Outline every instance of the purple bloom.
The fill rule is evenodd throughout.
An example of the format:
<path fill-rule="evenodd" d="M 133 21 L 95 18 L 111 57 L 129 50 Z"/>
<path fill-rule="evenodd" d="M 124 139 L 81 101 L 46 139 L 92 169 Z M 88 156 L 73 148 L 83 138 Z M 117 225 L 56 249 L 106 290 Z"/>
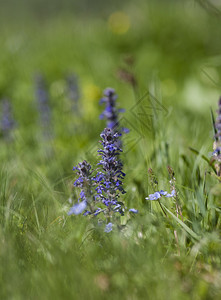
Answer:
<path fill-rule="evenodd" d="M 138 212 L 139 211 L 133 208 L 132 208 L 128 210 L 130 211 L 128 212 L 131 212 L 137 214 Z"/>
<path fill-rule="evenodd" d="M 77 173 L 78 177 L 75 181 L 74 184 L 75 187 L 79 187 L 81 189 L 80 194 L 80 199 L 83 200 L 82 202 L 74 205 L 70 211 L 72 213 L 76 214 L 75 212 L 81 209 L 83 205 L 87 205 L 88 203 L 89 210 L 83 215 L 86 215 L 94 213 L 92 202 L 96 202 L 96 199 L 94 195 L 95 191 L 94 190 L 94 182 L 95 180 L 93 176 L 92 178 L 92 174 L 91 165 L 84 160 L 83 162 L 78 164 L 78 166 L 74 167 L 73 170 Z M 79 204 L 83 203 L 81 206 Z"/>
<path fill-rule="evenodd" d="M 118 134 L 109 128 L 105 128 L 101 135 L 102 140 L 101 142 L 103 149 L 97 151 L 102 157 L 99 164 L 102 168 L 102 172 L 99 172 L 98 181 L 97 179 L 98 186 L 96 190 L 103 204 L 107 206 L 109 210 L 113 210 L 112 206 L 118 205 L 119 193 L 125 193 L 125 192 L 122 186 L 122 181 L 118 178 L 123 179 L 125 175 L 122 171 L 123 166 L 118 156 L 122 150 L 117 146 L 118 140 Z M 120 213 L 123 214 L 123 210 L 119 210 Z"/>
<path fill-rule="evenodd" d="M 109 223 L 105 226 L 104 232 L 108 233 L 112 231 L 113 227 L 113 224 L 111 222 Z"/>
<path fill-rule="evenodd" d="M 168 195 L 167 194 L 167 192 L 162 190 L 159 192 L 159 193 L 164 196 Z"/>
<path fill-rule="evenodd" d="M 87 202 L 86 201 L 82 201 L 82 202 L 76 204 L 69 210 L 68 215 L 74 214 L 76 215 L 80 214 L 85 210 L 87 206 Z"/>
<path fill-rule="evenodd" d="M 128 128 L 122 127 L 122 129 L 121 129 L 123 133 L 127 133 L 126 134 L 130 132 L 130 130 Z"/>
<path fill-rule="evenodd" d="M 41 75 L 37 75 L 35 79 L 35 83 L 36 87 L 35 94 L 37 102 L 39 114 L 40 116 L 40 120 L 39 120 L 41 125 L 44 129 L 43 130 L 44 136 L 47 138 L 51 136 L 51 111 L 49 101 L 49 95 L 46 87 L 46 83 L 43 76 Z"/>
<path fill-rule="evenodd" d="M 11 132 L 15 127 L 15 122 L 12 115 L 11 105 L 9 101 L 7 100 L 3 100 L 2 105 L 2 113 L 1 126 L 1 130 L 3 134 L 6 139 L 10 138 L 10 134 Z"/>
<path fill-rule="evenodd" d="M 85 192 L 82 190 L 80 193 L 80 198 L 83 199 L 85 198 Z"/>
<path fill-rule="evenodd" d="M 94 212 L 94 216 L 97 216 L 100 212 L 101 214 L 102 209 L 101 211 L 101 208 L 100 208 L 96 209 L 96 211 Z"/>
<path fill-rule="evenodd" d="M 74 167 L 73 168 L 74 171 L 76 171 L 78 178 L 74 183 L 75 186 L 78 187 L 82 188 L 82 192 L 84 192 L 85 194 L 84 187 L 87 186 L 88 186 L 88 184 L 91 180 L 92 179 L 91 176 L 92 174 L 91 165 L 84 160 L 83 162 L 78 164 L 78 166 Z"/>
<path fill-rule="evenodd" d="M 216 161 L 215 166 L 217 176 L 221 177 L 221 96 L 218 103 L 218 108 L 217 112 L 218 114 L 216 121 L 214 125 L 215 136 L 214 137 L 215 140 L 213 146 L 214 151 L 212 155 L 213 155 L 212 160 Z"/>
<path fill-rule="evenodd" d="M 71 99 L 72 105 L 72 109 L 74 113 L 79 113 L 79 103 L 78 103 L 80 96 L 78 81 L 78 79 L 76 75 L 74 74 L 70 74 L 72 75 L 67 76 L 66 81 L 68 90 L 68 94 L 70 101 Z"/>
<path fill-rule="evenodd" d="M 216 132 L 215 137 L 216 141 L 217 141 L 221 142 L 221 96 L 218 103 L 218 107 L 219 107 L 217 111 L 218 115 L 216 120 L 215 127 L 217 131 L 217 134 Z"/>
<path fill-rule="evenodd" d="M 85 211 L 83 215 L 86 216 L 91 214 L 91 212 L 87 210 L 88 211 Z"/>
<path fill-rule="evenodd" d="M 213 152 L 212 155 L 215 156 L 219 156 L 221 153 L 221 147 L 217 147 Z"/>
<path fill-rule="evenodd" d="M 109 128 L 115 131 L 116 132 L 120 132 L 122 131 L 128 134 L 129 130 L 125 128 L 124 129 L 120 129 L 119 127 L 118 114 L 126 111 L 123 109 L 117 109 L 116 106 L 116 102 L 117 96 L 114 89 L 110 88 L 106 88 L 103 93 L 104 93 L 104 97 L 100 100 L 100 104 L 106 103 L 105 109 L 101 115 L 100 114 L 100 119 L 106 119 L 107 121 L 107 128 Z"/>

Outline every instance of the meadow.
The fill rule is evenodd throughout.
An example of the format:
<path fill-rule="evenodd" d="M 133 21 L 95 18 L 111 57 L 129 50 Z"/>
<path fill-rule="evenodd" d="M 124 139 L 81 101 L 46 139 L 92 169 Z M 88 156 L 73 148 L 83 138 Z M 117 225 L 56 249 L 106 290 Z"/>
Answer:
<path fill-rule="evenodd" d="M 34 9 L 16 17 L 16 10 L 6 14 L 0 12 L 0 115 L 1 119 L 0 148 L 1 171 L 0 176 L 0 259 L 0 299 L 7 299 L 181 299 L 221 299 L 221 242 L 220 238 L 221 220 L 221 192 L 220 175 L 217 170 L 220 166 L 219 152 L 213 154 L 219 145 L 220 132 L 216 133 L 221 74 L 221 43 L 220 10 L 209 2 L 205 6 L 199 1 L 140 1 L 135 4 L 131 1 L 108 8 L 72 11 L 68 9 L 45 15 Z M 106 120 L 99 118 L 106 106 L 99 103 L 107 86 L 113 88 L 118 96 L 116 101 L 117 109 L 125 109 L 124 113 L 119 113 L 119 126 L 130 129 L 128 133 L 122 135 L 120 159 L 123 163 L 122 171 L 127 175 L 122 180 L 125 194 L 120 194 L 119 201 L 123 203 L 123 213 L 116 212 L 107 216 L 101 213 L 97 215 L 69 214 L 71 207 L 78 202 L 80 189 L 74 185 L 78 175 L 72 169 L 84 160 L 90 162 L 95 170 L 100 159 L 97 150 L 102 148 L 100 135 L 107 125 Z M 145 199 L 161 190 L 176 194 L 170 197 L 159 196 L 158 201 Z M 110 231 L 105 227 L 110 221 L 114 224 Z M 5 105 L 5 99 L 10 103 L 11 111 Z M 46 99 L 43 104 L 38 102 L 42 97 Z M 8 122 L 9 112 L 12 123 Z M 218 146 L 214 148 L 214 139 Z"/>

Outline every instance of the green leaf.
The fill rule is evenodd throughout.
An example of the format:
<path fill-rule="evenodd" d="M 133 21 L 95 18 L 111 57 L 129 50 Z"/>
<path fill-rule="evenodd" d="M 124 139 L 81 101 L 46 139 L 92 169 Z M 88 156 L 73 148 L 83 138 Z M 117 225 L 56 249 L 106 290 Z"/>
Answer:
<path fill-rule="evenodd" d="M 166 206 L 161 203 L 161 204 L 168 213 L 180 224 L 187 233 L 195 239 L 199 241 L 200 239 L 200 237 L 192 230 L 182 221 L 176 216 L 168 209 L 167 210 Z"/>

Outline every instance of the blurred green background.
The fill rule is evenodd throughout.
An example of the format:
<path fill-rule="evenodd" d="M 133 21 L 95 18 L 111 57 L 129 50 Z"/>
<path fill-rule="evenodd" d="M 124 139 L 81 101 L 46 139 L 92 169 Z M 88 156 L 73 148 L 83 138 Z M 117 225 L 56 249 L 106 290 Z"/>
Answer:
<path fill-rule="evenodd" d="M 7 299 L 220 299 L 221 295 L 220 186 L 205 160 L 190 151 L 188 147 L 194 147 L 208 158 L 213 149 L 213 134 L 210 110 L 216 111 L 220 92 L 221 70 L 221 7 L 219 1 L 170 0 L 166 1 L 88 1 L 41 1 L 1 1 L 0 20 L 0 99 L 7 98 L 11 101 L 16 127 L 12 133 L 13 141 L 0 140 L 1 178 L 0 256 L 1 260 L 0 283 L 0 299 Z M 72 196 L 76 202 L 78 191 L 73 190 L 74 175 L 71 168 L 86 157 L 96 166 L 95 156 L 100 134 L 106 123 L 98 118 L 103 108 L 98 104 L 103 90 L 108 86 L 115 88 L 119 98 L 118 106 L 126 109 L 122 123 L 132 131 L 125 139 L 124 153 L 122 157 L 126 174 L 125 187 L 127 193 L 123 199 L 128 207 L 138 208 L 140 212 L 136 217 L 126 216 L 127 223 L 123 229 L 107 235 L 96 227 L 95 223 L 80 216 L 66 216 L 71 205 L 68 200 Z M 144 199 L 153 191 L 148 180 L 147 168 L 153 168 L 163 189 L 169 190 L 167 170 L 168 163 L 174 168 L 184 219 L 184 225 L 163 216 L 156 205 L 148 203 Z M 36 102 L 34 77 L 39 73 L 43 74 L 47 85 L 52 116 L 53 137 L 47 140 L 43 139 Z M 78 77 L 80 96 L 78 113 L 73 113 L 67 93 L 66 76 L 73 73 Z M 138 114 L 144 107 L 139 102 L 146 93 L 153 95 L 144 97 L 145 105 L 152 103 L 158 110 L 150 108 L 151 122 Z M 175 214 L 174 203 L 163 202 Z M 194 238 L 183 225 L 188 226 L 199 238 Z M 178 232 L 179 250 L 174 237 L 174 229 Z"/>

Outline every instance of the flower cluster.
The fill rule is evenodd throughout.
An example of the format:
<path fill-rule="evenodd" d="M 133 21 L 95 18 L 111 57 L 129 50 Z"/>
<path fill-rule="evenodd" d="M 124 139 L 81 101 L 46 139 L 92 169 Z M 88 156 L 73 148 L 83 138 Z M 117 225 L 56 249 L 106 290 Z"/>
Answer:
<path fill-rule="evenodd" d="M 66 79 L 68 91 L 68 95 L 72 103 L 71 102 L 73 112 L 77 113 L 79 112 L 79 108 L 78 101 L 80 97 L 79 88 L 78 83 L 77 76 L 73 74 L 73 75 L 66 76 L 68 77 Z"/>
<path fill-rule="evenodd" d="M 221 96 L 218 103 L 218 105 L 219 109 L 217 111 L 218 115 L 215 124 L 215 134 L 214 139 L 215 139 L 213 147 L 214 150 L 212 154 L 213 156 L 213 160 L 217 161 L 217 164 L 215 165 L 218 177 L 219 176 L 221 176 Z"/>
<path fill-rule="evenodd" d="M 117 97 L 114 90 L 108 87 L 104 92 L 104 97 L 101 101 L 102 103 L 106 102 L 106 107 L 101 117 L 107 119 L 107 126 L 101 134 L 100 136 L 102 140 L 100 142 L 103 148 L 98 150 L 98 155 L 101 156 L 95 176 L 90 164 L 84 161 L 74 168 L 77 173 L 78 177 L 74 184 L 75 187 L 81 188 L 80 197 L 77 203 L 72 207 L 68 213 L 69 215 L 74 214 L 82 214 L 86 216 L 94 217 L 101 213 L 102 213 L 106 224 L 104 230 L 107 234 L 112 231 L 114 224 L 111 222 L 114 220 L 114 216 L 124 215 L 125 211 L 124 203 L 119 199 L 121 194 L 125 194 L 126 193 L 123 187 L 123 180 L 126 174 L 122 171 L 123 165 L 119 157 L 122 151 L 120 138 L 122 130 L 119 133 L 118 113 L 123 110 L 116 109 L 116 101 Z M 128 212 L 132 214 L 137 214 L 138 210 L 132 208 Z"/>
<path fill-rule="evenodd" d="M 125 174 L 122 170 L 123 166 L 119 156 L 122 151 L 118 145 L 119 134 L 114 132 L 111 128 L 105 128 L 101 135 L 101 139 L 102 149 L 98 150 L 98 154 L 101 158 L 98 164 L 99 168 L 97 170 L 95 175 L 93 175 L 94 171 L 91 169 L 91 165 L 85 161 L 84 161 L 72 169 L 77 172 L 78 178 L 74 181 L 74 186 L 81 188 L 80 197 L 77 203 L 69 210 L 68 215 L 74 214 L 77 215 L 82 213 L 86 216 L 96 216 L 102 212 L 107 222 L 104 231 L 107 233 L 113 230 L 113 226 L 112 221 L 115 214 L 124 215 L 125 210 L 123 202 L 119 200 L 120 194 L 124 194 L 126 193 L 123 187 L 123 181 Z M 136 214 L 138 213 L 138 209 L 130 208 L 128 213 Z"/>
<path fill-rule="evenodd" d="M 168 198 L 174 197 L 175 195 L 175 190 L 172 190 L 171 194 L 165 191 L 162 190 L 158 192 L 153 193 L 155 194 L 150 194 L 149 196 L 144 199 L 148 200 L 153 201 L 155 200 L 159 200 L 162 196 L 164 196 Z"/>
<path fill-rule="evenodd" d="M 12 113 L 10 102 L 7 100 L 3 100 L 2 105 L 2 114 L 1 125 L 1 129 L 3 136 L 7 139 L 11 138 L 10 137 L 11 132 L 14 128 L 15 126 L 15 122 L 13 118 Z"/>
<path fill-rule="evenodd" d="M 118 211 L 123 215 L 122 203 L 118 201 L 119 193 L 125 194 L 125 192 L 122 186 L 122 180 L 125 176 L 125 174 L 122 170 L 123 165 L 118 156 L 122 150 L 118 146 L 118 139 L 119 135 L 109 128 L 105 128 L 101 135 L 100 135 L 102 139 L 101 143 L 103 147 L 103 149 L 98 150 L 99 155 L 102 157 L 99 163 L 102 169 L 96 177 L 96 179 L 98 186 L 96 190 L 103 204 L 108 207 L 109 212 L 112 210 Z"/>
<path fill-rule="evenodd" d="M 36 87 L 35 92 L 38 108 L 40 115 L 40 122 L 41 124 L 44 128 L 44 135 L 46 136 L 50 135 L 50 131 L 49 129 L 51 121 L 51 112 L 49 104 L 49 96 L 46 88 L 46 84 L 44 79 L 42 75 L 38 75 L 35 79 L 35 83 Z"/>
<path fill-rule="evenodd" d="M 123 109 L 117 109 L 116 106 L 116 102 L 117 96 L 114 89 L 110 88 L 106 88 L 104 91 L 104 97 L 100 100 L 100 104 L 106 103 L 105 104 L 105 109 L 101 115 L 100 116 L 101 119 L 106 119 L 107 121 L 107 128 L 114 130 L 114 131 L 119 133 L 122 132 L 128 133 L 129 131 L 129 129 L 125 128 L 119 128 L 119 125 L 118 114 L 126 111 Z"/>
<path fill-rule="evenodd" d="M 78 166 L 74 167 L 73 170 L 77 172 L 78 177 L 74 183 L 74 187 L 78 187 L 81 189 L 80 196 L 77 203 L 71 208 L 68 214 L 70 215 L 73 214 L 77 215 L 82 213 L 83 212 L 84 212 L 88 205 L 90 210 L 85 212 L 85 214 L 90 214 L 94 213 L 94 209 L 92 205 L 92 203 L 95 199 L 94 198 L 93 185 L 93 181 L 91 165 L 84 160 L 83 162 L 78 164 Z"/>

